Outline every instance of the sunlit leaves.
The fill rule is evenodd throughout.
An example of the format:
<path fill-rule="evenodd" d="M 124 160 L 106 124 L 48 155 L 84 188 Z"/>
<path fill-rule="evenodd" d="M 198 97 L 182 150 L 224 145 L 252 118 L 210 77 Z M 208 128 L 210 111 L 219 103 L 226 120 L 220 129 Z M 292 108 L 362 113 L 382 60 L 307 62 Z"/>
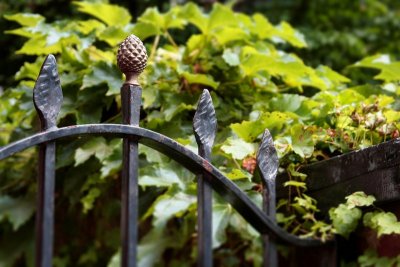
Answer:
<path fill-rule="evenodd" d="M 389 235 L 390 234 L 400 234 L 400 223 L 397 219 L 396 215 L 390 212 L 375 211 L 373 212 L 369 212 L 364 215 L 363 221 L 364 225 L 376 231 L 378 235 L 378 237 L 385 234 Z"/>
<path fill-rule="evenodd" d="M 45 18 L 42 16 L 38 14 L 23 13 L 19 13 L 19 14 L 8 15 L 4 15 L 4 17 L 8 20 L 17 22 L 22 26 L 34 26 L 43 21 L 44 21 Z"/>
<path fill-rule="evenodd" d="M 221 148 L 224 152 L 231 155 L 234 159 L 238 159 L 241 160 L 245 158 L 246 156 L 255 154 L 256 149 L 254 144 L 245 142 L 241 139 L 237 139 L 229 138 L 227 141 Z"/>
<path fill-rule="evenodd" d="M 77 2 L 72 3 L 77 6 L 79 11 L 90 15 L 104 22 L 109 26 L 116 25 L 121 25 L 123 26 L 127 24 L 131 21 L 131 17 L 128 11 L 125 9 L 116 5 L 107 4 L 103 3 L 78 2 Z"/>
<path fill-rule="evenodd" d="M 347 238 L 357 227 L 362 216 L 362 211 L 359 207 L 367 206 L 371 206 L 375 200 L 374 196 L 369 196 L 362 192 L 356 192 L 346 197 L 346 204 L 341 204 L 335 208 L 331 208 L 329 211 L 329 215 L 332 221 L 337 233 Z M 364 223 L 365 225 L 371 222 L 372 214 L 368 213 L 364 215 Z"/>
<path fill-rule="evenodd" d="M 348 206 L 350 209 L 355 207 L 370 206 L 376 201 L 375 197 L 371 195 L 367 195 L 363 192 L 356 192 L 346 197 L 346 202 Z"/>
<path fill-rule="evenodd" d="M 121 85 L 122 78 L 121 77 L 121 73 L 113 66 L 104 62 L 100 62 L 93 67 L 88 74 L 84 75 L 82 84 L 81 89 L 92 87 L 103 83 L 107 83 L 108 87 L 107 95 L 112 95 L 119 94 L 119 89 Z"/>
<path fill-rule="evenodd" d="M 378 55 L 367 57 L 356 63 L 352 66 L 357 67 L 372 68 L 380 71 L 380 73 L 374 77 L 375 79 L 382 80 L 385 82 L 396 82 L 400 81 L 400 61 L 392 61 L 389 55 L 384 54 L 382 55 Z"/>
<path fill-rule="evenodd" d="M 374 68 L 382 72 L 378 77 L 387 82 L 381 89 L 378 85 L 347 88 L 349 79 L 326 66 L 312 67 L 293 53 L 297 48 L 308 49 L 302 34 L 285 22 L 274 25 L 262 14 L 250 15 L 236 13 L 227 5 L 215 4 L 208 13 L 192 2 L 161 13 L 157 8 L 149 8 L 131 24 L 131 17 L 124 8 L 108 4 L 75 1 L 75 10 L 86 15 L 88 20 L 71 20 L 47 22 L 40 15 L 20 14 L 5 17 L 20 24 L 20 28 L 8 32 L 28 39 L 18 53 L 37 56 L 52 52 L 58 54 L 59 69 L 65 97 L 59 126 L 88 123 L 120 123 L 121 104 L 119 94 L 124 77 L 115 67 L 115 54 L 118 43 L 131 32 L 143 39 L 149 52 L 149 64 L 139 81 L 143 87 L 143 104 L 140 126 L 165 134 L 197 153 L 192 130 L 192 120 L 196 101 L 203 88 L 210 88 L 220 126 L 213 155 L 213 162 L 257 204 L 261 203 L 257 181 L 251 177 L 254 155 L 265 127 L 270 130 L 280 158 L 281 170 L 286 170 L 291 179 L 284 185 L 291 190 L 291 199 L 286 199 L 278 205 L 288 213 L 278 215 L 278 222 L 292 233 L 306 237 L 329 238 L 333 232 L 332 226 L 318 220 L 318 205 L 315 200 L 305 194 L 307 178 L 301 171 L 301 164 L 381 142 L 396 133 L 400 118 L 395 95 L 400 91 L 397 84 L 397 64 L 386 57 L 375 57 L 362 60 L 355 66 Z M 167 248 L 170 253 L 195 241 L 196 187 L 194 176 L 177 164 L 147 147 L 140 146 L 140 211 L 146 214 L 141 218 L 141 226 L 146 224 L 139 248 L 139 266 L 151 266 L 159 262 Z M 57 175 L 63 190 L 56 195 L 62 202 L 70 203 L 71 210 L 85 211 L 88 217 L 98 219 L 97 204 L 101 204 L 102 221 L 119 221 L 119 186 L 122 151 L 121 141 L 94 137 L 59 144 L 57 168 Z M 18 87 L 5 91 L 0 103 L 2 107 L 0 118 L 6 123 L 2 126 L 1 143 L 32 133 L 35 122 L 31 101 L 31 88 L 23 85 L 31 85 L 36 77 L 41 63 L 39 59 L 33 63 L 25 63 L 16 76 L 22 82 Z M 216 196 L 214 200 L 213 221 L 213 247 L 232 244 L 229 235 L 237 232 L 242 244 L 253 244 L 246 254 L 253 257 L 261 247 L 257 233 L 231 207 Z M 332 211 L 334 225 L 339 233 L 348 235 L 359 220 L 359 208 L 372 204 L 373 198 L 357 193 L 348 198 L 347 203 Z M 396 228 L 392 215 L 371 216 L 370 225 L 382 222 L 387 230 Z M 29 219 L 3 213 L 2 219 L 19 228 Z M 196 255 L 191 251 L 181 256 L 191 265 Z M 99 231 L 92 243 L 105 246 L 101 239 L 104 231 Z M 82 259 L 92 256 L 91 248 L 84 248 Z M 118 263 L 118 252 L 110 262 L 110 267 Z M 118 241 L 106 249 L 118 251 Z M 34 163 L 31 152 L 23 156 Z M 102 219 L 104 215 L 114 214 L 113 218 Z M 23 205 L 16 208 L 16 212 L 24 210 Z M 117 241 L 120 237 L 109 233 Z"/>
<path fill-rule="evenodd" d="M 357 208 L 350 208 L 344 204 L 340 204 L 337 208 L 331 209 L 329 212 L 330 217 L 335 228 L 337 233 L 345 237 L 348 237 L 350 233 L 354 231 L 358 225 L 358 223 L 362 215 L 361 209 Z"/>
<path fill-rule="evenodd" d="M 238 66 L 240 63 L 239 55 L 230 49 L 225 49 L 223 54 L 222 56 L 226 63 L 231 66 Z"/>
<path fill-rule="evenodd" d="M 194 74 L 186 72 L 183 72 L 181 75 L 186 79 L 189 84 L 200 84 L 209 86 L 215 89 L 216 88 L 218 87 L 219 83 L 214 80 L 212 76 L 207 75 L 203 74 Z"/>

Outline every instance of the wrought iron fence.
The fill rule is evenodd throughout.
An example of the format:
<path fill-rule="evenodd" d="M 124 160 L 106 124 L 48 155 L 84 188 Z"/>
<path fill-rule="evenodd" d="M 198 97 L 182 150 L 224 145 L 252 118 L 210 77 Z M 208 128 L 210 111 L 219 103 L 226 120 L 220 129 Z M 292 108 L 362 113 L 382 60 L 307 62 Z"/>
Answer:
<path fill-rule="evenodd" d="M 204 90 L 199 101 L 193 121 L 193 128 L 198 146 L 198 155 L 168 137 L 139 126 L 142 89 L 138 83 L 137 78 L 146 65 L 147 57 L 145 48 L 138 38 L 131 35 L 122 43 L 118 52 L 118 65 L 127 78 L 121 89 L 121 97 L 123 124 L 91 124 L 71 126 L 60 128 L 56 126 L 57 117 L 61 108 L 63 97 L 55 57 L 49 54 L 43 64 L 33 91 L 33 99 L 41 124 L 41 132 L 0 148 L 0 160 L 33 146 L 39 146 L 39 161 L 36 221 L 36 267 L 52 267 L 54 215 L 54 199 L 56 151 L 56 144 L 59 139 L 72 136 L 95 135 L 118 137 L 123 139 L 123 147 L 121 227 L 122 267 L 136 267 L 138 232 L 138 143 L 143 144 L 166 155 L 197 175 L 198 223 L 198 266 L 212 267 L 212 196 L 213 190 L 234 207 L 243 217 L 250 224 L 259 232 L 264 241 L 263 254 L 265 266 L 278 266 L 276 243 L 282 243 L 300 247 L 318 247 L 335 245 L 333 241 L 322 242 L 318 240 L 300 238 L 287 232 L 275 223 L 275 183 L 278 167 L 278 157 L 269 131 L 265 130 L 257 155 L 257 173 L 263 184 L 263 210 L 254 204 L 237 186 L 210 163 L 211 153 L 216 131 L 217 122 L 211 97 L 208 91 Z"/>

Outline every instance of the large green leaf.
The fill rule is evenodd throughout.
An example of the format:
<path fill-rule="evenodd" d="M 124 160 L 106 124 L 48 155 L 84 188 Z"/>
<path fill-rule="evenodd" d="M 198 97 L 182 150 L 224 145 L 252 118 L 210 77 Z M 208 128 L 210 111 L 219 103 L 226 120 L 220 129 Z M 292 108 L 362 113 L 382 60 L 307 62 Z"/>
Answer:
<path fill-rule="evenodd" d="M 81 89 L 83 89 L 106 83 L 108 87 L 107 95 L 115 95 L 120 93 L 120 88 L 123 82 L 121 72 L 111 65 L 104 62 L 100 62 L 93 67 L 88 74 L 84 75 L 82 84 Z"/>
<path fill-rule="evenodd" d="M 39 23 L 45 20 L 46 19 L 42 16 L 38 14 L 24 13 L 17 13 L 19 14 L 8 15 L 4 15 L 4 18 L 8 19 L 6 20 L 14 21 L 18 23 L 23 26 L 35 26 Z"/>
<path fill-rule="evenodd" d="M 0 199 L 0 221 L 7 219 L 13 226 L 14 231 L 18 230 L 21 226 L 29 220 L 33 214 L 35 209 L 35 203 L 34 198 L 27 196 L 26 197 L 14 198 L 7 196 L 2 196 Z"/>
<path fill-rule="evenodd" d="M 116 5 L 101 3 L 79 2 L 73 2 L 73 4 L 77 6 L 79 11 L 90 15 L 104 22 L 109 26 L 118 25 L 125 26 L 130 22 L 132 18 L 129 13 L 125 8 Z"/>
<path fill-rule="evenodd" d="M 400 81 L 400 61 L 392 61 L 389 55 L 385 54 L 381 54 L 383 55 L 378 55 L 367 57 L 358 62 L 353 65 L 353 67 L 361 67 L 377 69 L 381 72 L 373 78 L 381 80 L 387 82 L 396 82 Z"/>
<path fill-rule="evenodd" d="M 241 160 L 248 156 L 249 155 L 254 155 L 256 150 L 255 145 L 251 143 L 248 143 L 242 140 L 243 139 L 238 139 L 228 138 L 224 145 L 220 147 L 224 152 L 231 155 L 234 159 L 238 159 Z"/>
<path fill-rule="evenodd" d="M 214 80 L 212 76 L 204 74 L 194 74 L 186 72 L 183 72 L 181 75 L 187 80 L 189 84 L 201 84 L 209 86 L 215 89 L 218 87 L 219 83 Z"/>

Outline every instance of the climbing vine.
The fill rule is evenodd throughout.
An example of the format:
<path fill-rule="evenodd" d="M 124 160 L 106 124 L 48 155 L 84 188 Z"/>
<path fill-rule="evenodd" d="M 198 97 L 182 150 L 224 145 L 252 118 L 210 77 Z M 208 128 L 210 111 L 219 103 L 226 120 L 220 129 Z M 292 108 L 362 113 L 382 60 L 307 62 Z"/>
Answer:
<path fill-rule="evenodd" d="M 347 198 L 347 202 L 331 210 L 331 221 L 319 220 L 317 202 L 306 194 L 306 176 L 298 171 L 299 166 L 399 137 L 399 125 L 400 63 L 385 54 L 374 55 L 353 63 L 348 70 L 375 69 L 378 73 L 373 84 L 359 84 L 326 66 L 311 67 L 295 54 L 288 52 L 288 48 L 307 49 L 307 41 L 302 34 L 285 21 L 274 25 L 262 14 L 248 15 L 232 11 L 229 5 L 215 4 L 210 12 L 205 12 L 193 3 L 174 7 L 162 14 L 155 8 L 148 8 L 134 23 L 126 8 L 104 3 L 72 2 L 81 18 L 49 22 L 39 14 L 9 14 L 4 17 L 21 25 L 6 32 L 26 40 L 16 53 L 31 56 L 34 60 L 25 63 L 15 75 L 18 85 L 5 90 L 0 99 L 0 145 L 4 145 L 38 131 L 37 120 L 31 98 L 33 86 L 45 56 L 50 53 L 56 54 L 64 96 L 59 126 L 100 122 L 119 123 L 121 119 L 119 89 L 124 78 L 117 69 L 115 57 L 118 43 L 132 33 L 143 40 L 149 55 L 148 66 L 140 78 L 143 89 L 143 116 L 140 126 L 165 134 L 191 149 L 196 149 L 191 123 L 198 97 L 204 88 L 210 89 L 219 124 L 212 161 L 254 201 L 261 206 L 260 182 L 252 178 L 255 166 L 255 154 L 264 128 L 271 130 L 280 159 L 280 171 L 288 173 L 291 178 L 285 185 L 292 188 L 290 198 L 279 200 L 277 219 L 281 226 L 299 236 L 327 240 L 337 233 L 347 237 L 362 219 L 364 226 L 377 230 L 378 235 L 399 232 L 395 215 L 377 210 L 363 214 L 359 207 L 372 205 L 374 198 L 358 193 Z M 57 155 L 55 266 L 119 266 L 119 196 L 121 157 L 121 141 L 114 139 L 96 137 L 59 141 Z M 194 263 L 196 258 L 196 185 L 194 176 L 164 156 L 143 146 L 140 150 L 140 227 L 139 266 L 180 266 L 181 262 Z M 16 262 L 32 267 L 36 150 L 30 149 L 0 163 L 0 266 L 12 266 Z M 224 266 L 238 266 L 242 264 L 261 265 L 261 241 L 258 234 L 231 207 L 215 195 L 213 205 L 213 245 L 216 263 L 224 262 Z M 358 258 L 364 267 L 377 258 L 373 251 Z"/>

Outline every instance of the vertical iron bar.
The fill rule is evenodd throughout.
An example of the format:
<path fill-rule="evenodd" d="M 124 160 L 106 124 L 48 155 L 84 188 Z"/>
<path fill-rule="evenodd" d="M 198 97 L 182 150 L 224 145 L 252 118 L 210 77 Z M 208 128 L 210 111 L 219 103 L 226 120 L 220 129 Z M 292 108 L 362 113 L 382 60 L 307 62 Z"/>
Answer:
<path fill-rule="evenodd" d="M 198 175 L 197 193 L 198 205 L 197 209 L 198 213 L 198 264 L 199 267 L 212 267 L 213 263 L 212 252 L 212 189 L 208 181 L 209 179 L 205 173 Z M 201 95 L 193 121 L 193 126 L 194 132 L 198 146 L 199 155 L 205 159 L 204 164 L 209 164 L 211 157 L 211 152 L 217 127 L 217 123 L 214 109 L 210 93 L 205 89 Z"/>
<path fill-rule="evenodd" d="M 52 267 L 54 224 L 54 199 L 55 177 L 55 162 L 56 142 L 52 141 L 41 145 L 39 149 L 39 161 L 37 198 L 35 234 L 36 244 L 35 267 Z M 56 58 L 50 54 L 46 58 L 42 66 L 33 90 L 33 100 L 41 125 L 41 131 L 45 131 L 56 128 L 57 117 L 60 111 L 63 98 L 61 86 L 57 68 Z"/>
<path fill-rule="evenodd" d="M 272 137 L 267 128 L 264 132 L 260 146 L 257 155 L 257 173 L 260 175 L 263 186 L 263 211 L 269 216 L 271 220 L 276 221 L 276 177 L 279 164 L 277 153 L 273 141 Z M 263 245 L 263 267 L 274 267 L 278 266 L 278 256 L 275 242 L 267 235 L 262 235 Z"/>
<path fill-rule="evenodd" d="M 277 250 L 276 245 L 274 241 L 270 239 L 268 235 L 263 235 L 263 257 L 264 267 L 274 267 L 278 266 Z M 276 209 L 275 211 L 276 205 L 275 194 L 271 192 L 275 192 L 275 183 L 270 183 L 268 187 L 264 186 L 263 191 L 263 209 L 269 217 L 275 221 L 276 213 Z"/>
<path fill-rule="evenodd" d="M 54 198 L 55 176 L 55 142 L 53 141 L 40 146 L 39 155 L 39 171 L 38 184 L 37 201 L 36 224 L 36 267 L 51 267 L 52 265 L 53 244 L 54 222 Z"/>
<path fill-rule="evenodd" d="M 198 205 L 198 246 L 198 253 L 199 251 L 198 260 L 198 267 L 212 267 L 213 258 L 212 255 L 212 189 L 210 185 L 206 180 L 205 174 L 200 174 L 202 175 L 198 175 L 198 187 L 197 191 Z M 199 155 L 208 161 L 210 161 L 210 157 L 211 153 L 210 149 L 204 149 L 204 147 L 200 145 L 199 148 Z"/>
<path fill-rule="evenodd" d="M 138 144 L 137 140 L 131 137 L 123 138 L 123 158 L 122 177 L 121 200 L 122 204 L 121 217 L 122 260 L 121 265 L 123 267 L 136 267 L 137 255 L 138 227 Z M 141 97 L 142 91 L 141 86 L 129 84 L 124 84 L 121 89 L 122 116 L 123 120 L 123 124 L 138 126 L 140 118 Z"/>

